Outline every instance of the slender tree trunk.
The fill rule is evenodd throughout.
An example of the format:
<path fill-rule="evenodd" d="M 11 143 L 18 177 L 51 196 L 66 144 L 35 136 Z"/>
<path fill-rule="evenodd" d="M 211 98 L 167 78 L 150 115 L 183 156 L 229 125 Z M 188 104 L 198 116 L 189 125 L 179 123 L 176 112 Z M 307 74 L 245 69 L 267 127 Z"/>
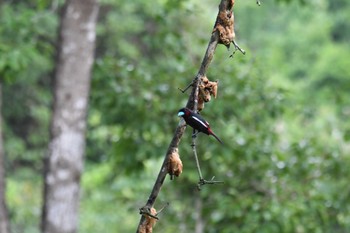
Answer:
<path fill-rule="evenodd" d="M 42 232 L 49 233 L 73 233 L 77 231 L 78 221 L 79 195 L 80 189 L 80 179 L 83 168 L 83 161 L 85 150 L 85 141 L 86 115 L 88 107 L 88 100 L 90 85 L 90 75 L 93 62 L 95 41 L 95 30 L 98 11 L 98 4 L 97 0 L 67 0 L 62 12 L 59 33 L 59 41 L 58 52 L 55 74 L 54 100 L 53 113 L 50 131 L 51 133 L 47 157 L 45 159 L 44 190 L 44 200 L 42 218 Z"/>
<path fill-rule="evenodd" d="M 194 198 L 195 198 L 195 223 L 196 221 L 195 229 L 195 233 L 203 233 L 204 231 L 205 224 L 202 217 L 203 202 L 200 195 L 197 194 Z"/>
<path fill-rule="evenodd" d="M 0 83 L 0 233 L 9 233 L 10 231 L 10 226 L 8 216 L 8 211 L 7 213 L 5 194 L 6 194 L 5 190 L 5 168 L 4 161 L 5 161 L 4 157 L 3 139 L 2 134 L 3 136 L 2 121 L 2 87 Z"/>

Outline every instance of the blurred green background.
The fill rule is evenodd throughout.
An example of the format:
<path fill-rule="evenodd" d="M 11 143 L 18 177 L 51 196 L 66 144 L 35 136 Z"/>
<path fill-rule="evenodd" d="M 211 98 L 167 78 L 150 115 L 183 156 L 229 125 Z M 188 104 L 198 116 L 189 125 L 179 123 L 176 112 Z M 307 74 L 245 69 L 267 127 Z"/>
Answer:
<path fill-rule="evenodd" d="M 161 220 L 155 226 L 154 232 L 218 232 L 265 233 L 350 232 L 350 85 L 350 2 L 346 0 L 275 1 L 263 0 L 259 8 L 254 1 L 237 0 L 235 4 L 236 41 L 247 52 L 245 56 L 237 52 L 232 59 L 224 46 L 219 45 L 207 76 L 212 80 L 219 80 L 219 97 L 206 105 L 203 114 L 219 137 L 226 143 L 222 146 L 210 137 L 199 135 L 198 151 L 203 174 L 207 180 L 214 176 L 225 185 L 204 186 L 200 193 L 195 189 L 198 178 L 190 145 L 191 133 L 187 130 L 179 149 L 185 170 L 180 177 L 171 182 L 167 177 L 155 206 L 158 210 L 169 201 L 169 206 L 160 215 Z M 83 175 L 80 210 L 80 232 L 87 233 L 105 232 L 135 232 L 139 221 L 138 209 L 146 203 L 178 121 L 176 113 L 187 101 L 188 93 L 183 94 L 177 89 L 186 87 L 196 74 L 207 46 L 216 17 L 219 1 L 207 0 L 156 1 L 137 0 L 131 1 L 101 0 L 100 12 L 97 33 L 96 58 L 93 71 L 88 122 L 85 170 Z M 3 109 L 7 178 L 7 197 L 13 233 L 37 233 L 41 215 L 43 158 L 47 148 L 52 98 L 52 75 L 61 0 L 4 1 L 0 2 L 0 76 L 3 87 Z"/>

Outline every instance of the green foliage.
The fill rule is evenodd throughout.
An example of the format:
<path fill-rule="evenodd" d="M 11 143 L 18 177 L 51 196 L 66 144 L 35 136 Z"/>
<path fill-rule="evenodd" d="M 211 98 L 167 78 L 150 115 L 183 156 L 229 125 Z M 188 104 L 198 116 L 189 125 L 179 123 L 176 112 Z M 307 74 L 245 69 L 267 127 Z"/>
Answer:
<path fill-rule="evenodd" d="M 197 174 L 190 145 L 191 134 L 188 128 L 180 146 L 180 153 L 184 166 L 184 173 L 173 181 L 166 180 L 156 204 L 157 210 L 169 201 L 171 205 L 164 210 L 154 232 L 192 232 L 202 219 L 206 232 L 348 232 L 350 228 L 350 202 L 348 194 L 350 125 L 349 96 L 350 55 L 349 38 L 349 3 L 345 0 L 325 1 L 309 1 L 303 6 L 297 0 L 284 5 L 264 0 L 259 8 L 253 1 L 235 1 L 236 40 L 247 52 L 246 56 L 236 53 L 232 59 L 224 46 L 219 45 L 208 74 L 210 80 L 219 80 L 219 97 L 206 105 L 202 113 L 226 145 L 222 146 L 212 138 L 200 134 L 198 138 L 198 150 L 203 173 L 207 180 L 216 175 L 216 179 L 225 181 L 225 185 L 205 186 L 201 192 L 196 191 Z M 139 220 L 138 209 L 146 202 L 178 120 L 175 112 L 187 102 L 188 93 L 183 94 L 177 89 L 187 86 L 196 74 L 209 39 L 217 11 L 217 2 L 192 0 L 182 1 L 126 1 L 104 0 L 101 5 L 88 120 L 86 168 L 82 180 L 82 196 L 80 220 L 80 232 L 134 232 Z M 49 76 L 53 68 L 53 57 L 58 21 L 53 10 L 59 2 L 40 1 L 38 5 L 18 2 L 2 5 L 0 17 L 0 74 L 4 87 L 5 141 L 9 174 L 7 193 L 14 232 L 35 232 L 40 219 L 41 159 L 47 148 L 52 83 Z"/>
<path fill-rule="evenodd" d="M 41 209 L 42 202 L 41 197 L 42 192 L 41 185 L 42 182 L 36 177 L 38 176 L 33 176 L 33 172 L 32 169 L 22 168 L 17 170 L 17 172 L 6 179 L 7 191 L 6 199 L 7 199 L 9 211 L 9 215 L 11 223 L 12 232 L 19 232 L 34 233 L 38 232 L 38 227 L 40 223 Z"/>
<path fill-rule="evenodd" d="M 1 82 L 5 84 L 3 92 L 3 114 L 5 119 L 5 147 L 6 153 L 12 166 L 16 166 L 17 163 L 25 163 L 35 164 L 35 167 L 41 167 L 41 158 L 45 150 L 47 143 L 49 117 L 50 113 L 51 95 L 48 85 L 51 82 L 48 76 L 52 69 L 53 43 L 57 25 L 57 18 L 49 10 L 37 12 L 36 9 L 31 9 L 22 4 L 11 5 L 9 4 L 2 4 L 0 10 L 0 53 L 0 72 Z"/>

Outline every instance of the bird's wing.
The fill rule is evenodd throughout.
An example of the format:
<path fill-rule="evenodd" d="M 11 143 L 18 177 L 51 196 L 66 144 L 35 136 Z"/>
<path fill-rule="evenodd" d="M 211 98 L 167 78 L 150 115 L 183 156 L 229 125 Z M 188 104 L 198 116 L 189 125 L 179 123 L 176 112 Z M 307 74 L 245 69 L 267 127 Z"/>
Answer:
<path fill-rule="evenodd" d="M 209 122 L 203 121 L 195 116 L 192 116 L 193 119 L 197 122 L 204 126 L 206 128 L 207 128 L 209 124 L 207 123 Z"/>

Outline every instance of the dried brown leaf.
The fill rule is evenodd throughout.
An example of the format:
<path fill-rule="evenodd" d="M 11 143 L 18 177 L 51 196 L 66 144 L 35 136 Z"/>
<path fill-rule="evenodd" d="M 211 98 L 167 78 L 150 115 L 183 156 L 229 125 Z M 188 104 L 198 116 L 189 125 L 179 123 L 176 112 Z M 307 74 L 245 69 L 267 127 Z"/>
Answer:
<path fill-rule="evenodd" d="M 206 76 L 203 76 L 202 78 L 201 76 L 201 80 L 204 85 L 208 83 L 209 81 L 209 80 Z"/>
<path fill-rule="evenodd" d="M 198 97 L 198 101 L 197 110 L 200 111 L 204 109 L 204 101 L 202 97 L 201 96 L 200 94 Z"/>
<path fill-rule="evenodd" d="M 233 42 L 235 37 L 234 26 L 234 14 L 232 8 L 234 4 L 234 0 L 232 0 L 226 2 L 227 6 L 226 5 L 220 6 L 219 13 L 217 17 L 213 32 L 218 32 L 219 34 L 219 43 L 224 45 L 229 48 L 231 43 Z"/>
<path fill-rule="evenodd" d="M 209 81 L 207 87 L 209 90 L 211 95 L 215 96 L 213 97 L 215 98 L 217 97 L 218 83 L 218 81 L 212 82 L 214 81 Z"/>
<path fill-rule="evenodd" d="M 182 160 L 181 162 L 180 156 L 178 152 L 178 149 L 176 149 L 169 155 L 168 159 L 169 157 L 167 164 L 167 169 L 168 173 L 172 179 L 174 175 L 177 177 L 182 173 L 183 167 Z"/>

